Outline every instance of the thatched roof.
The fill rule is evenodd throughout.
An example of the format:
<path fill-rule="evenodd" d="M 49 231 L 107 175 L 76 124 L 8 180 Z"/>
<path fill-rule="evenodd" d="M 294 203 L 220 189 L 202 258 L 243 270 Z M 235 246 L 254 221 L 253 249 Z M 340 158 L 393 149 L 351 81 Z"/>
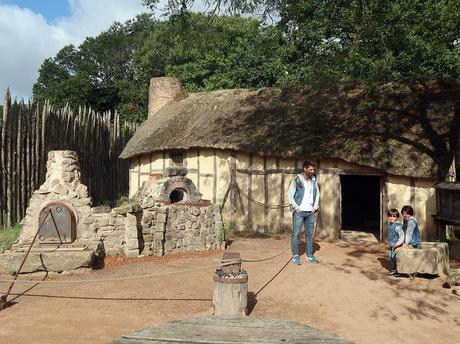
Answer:
<path fill-rule="evenodd" d="M 367 86 L 357 83 L 352 83 L 320 89 L 303 86 L 284 88 L 267 88 L 256 90 L 230 90 L 190 94 L 187 98 L 163 108 L 140 126 L 121 154 L 122 159 L 156 151 L 200 147 L 237 150 L 272 156 L 290 157 L 309 156 L 323 158 L 336 158 L 385 171 L 391 174 L 418 177 L 441 177 L 446 173 L 453 156 L 451 145 L 453 121 L 458 124 L 460 120 L 460 106 L 455 110 L 455 102 L 460 105 L 460 86 L 453 82 L 443 81 L 403 82 Z"/>

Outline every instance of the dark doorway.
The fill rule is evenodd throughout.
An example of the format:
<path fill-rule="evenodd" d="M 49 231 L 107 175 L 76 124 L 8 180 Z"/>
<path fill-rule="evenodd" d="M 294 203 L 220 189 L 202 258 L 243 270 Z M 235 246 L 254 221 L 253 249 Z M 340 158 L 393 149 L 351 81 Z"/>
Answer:
<path fill-rule="evenodd" d="M 341 182 L 342 202 L 342 229 L 363 231 L 372 233 L 380 241 L 380 176 L 341 175 L 340 178 Z"/>

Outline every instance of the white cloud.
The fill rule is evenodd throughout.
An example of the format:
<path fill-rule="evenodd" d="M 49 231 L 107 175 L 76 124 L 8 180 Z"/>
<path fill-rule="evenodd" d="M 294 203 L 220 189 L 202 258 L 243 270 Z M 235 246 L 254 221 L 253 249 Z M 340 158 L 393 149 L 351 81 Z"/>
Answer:
<path fill-rule="evenodd" d="M 59 50 L 66 45 L 73 44 L 77 46 L 88 36 L 94 36 L 107 29 L 115 21 L 123 22 L 147 10 L 140 4 L 141 0 L 68 0 L 71 10 L 71 16 L 59 18 L 51 23 L 47 23 L 43 16 L 30 10 L 13 5 L 0 5 L 0 95 L 10 86 L 13 96 L 28 98 L 32 95 L 32 86 L 38 76 L 38 71 L 43 60 L 48 57 L 54 57 Z"/>

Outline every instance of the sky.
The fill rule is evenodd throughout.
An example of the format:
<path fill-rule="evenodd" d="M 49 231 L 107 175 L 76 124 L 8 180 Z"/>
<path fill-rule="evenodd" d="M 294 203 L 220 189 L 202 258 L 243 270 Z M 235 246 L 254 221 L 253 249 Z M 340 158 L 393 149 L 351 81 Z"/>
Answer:
<path fill-rule="evenodd" d="M 93 37 L 108 29 L 114 21 L 124 22 L 148 10 L 141 4 L 141 0 L 0 0 L 0 94 L 3 95 L 8 86 L 14 97 L 28 99 L 32 96 L 32 87 L 38 76 L 38 71 L 44 59 L 50 57 L 54 57 L 60 49 L 69 44 L 80 45 L 86 37 Z"/>

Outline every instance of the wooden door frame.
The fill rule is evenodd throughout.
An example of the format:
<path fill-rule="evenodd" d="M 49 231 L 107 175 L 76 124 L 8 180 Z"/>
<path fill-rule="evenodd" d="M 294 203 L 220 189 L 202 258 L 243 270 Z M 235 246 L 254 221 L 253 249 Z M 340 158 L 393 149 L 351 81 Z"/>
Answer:
<path fill-rule="evenodd" d="M 339 176 L 342 175 L 365 176 L 374 176 L 379 177 L 380 190 L 379 195 L 380 220 L 379 222 L 380 226 L 379 233 L 379 242 L 383 242 L 387 236 L 387 230 L 386 213 L 388 205 L 388 175 L 384 173 L 376 171 L 376 172 L 363 171 L 343 170 L 338 171 Z M 340 205 L 342 205 L 342 192 L 340 187 L 340 192 L 339 196 L 340 200 Z M 339 181 L 341 186 L 340 179 Z M 340 231 L 342 230 L 340 227 Z M 339 222 L 342 223 L 342 221 Z"/>

